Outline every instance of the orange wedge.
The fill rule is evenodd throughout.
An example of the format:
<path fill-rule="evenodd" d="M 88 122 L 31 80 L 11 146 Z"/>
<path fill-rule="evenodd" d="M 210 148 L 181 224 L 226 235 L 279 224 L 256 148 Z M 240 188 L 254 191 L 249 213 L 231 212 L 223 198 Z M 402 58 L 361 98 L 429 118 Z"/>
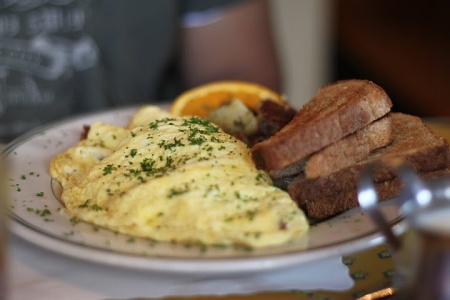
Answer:
<path fill-rule="evenodd" d="M 238 99 L 246 105 L 250 110 L 255 110 L 258 104 L 263 100 L 270 100 L 281 103 L 285 103 L 285 100 L 276 92 L 270 89 L 260 85 L 248 82 L 240 81 L 220 81 L 199 86 L 189 90 L 179 95 L 174 101 L 170 109 L 171 113 L 178 116 L 193 115 L 204 117 L 222 105 L 234 99 Z"/>

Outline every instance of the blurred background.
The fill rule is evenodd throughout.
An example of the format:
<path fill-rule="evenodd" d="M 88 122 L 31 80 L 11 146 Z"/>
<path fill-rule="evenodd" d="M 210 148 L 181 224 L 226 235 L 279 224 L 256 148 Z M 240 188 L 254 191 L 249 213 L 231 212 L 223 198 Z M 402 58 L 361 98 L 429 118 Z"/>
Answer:
<path fill-rule="evenodd" d="M 120 0 L 68 0 L 61 1 L 24 0 L 0 1 L 0 141 L 5 142 L 38 125 L 72 114 L 103 109 L 115 106 L 145 103 L 150 99 L 174 99 L 184 87 L 221 79 L 250 79 L 280 88 L 272 48 L 263 50 L 267 35 L 262 33 L 266 28 L 266 7 L 260 3 L 248 3 L 235 10 L 230 10 L 223 22 L 218 22 L 213 8 L 203 14 L 202 20 L 215 26 L 188 25 L 179 36 L 179 16 L 184 1 L 138 1 L 132 6 Z M 435 116 L 450 116 L 450 36 L 450 0 L 268 0 L 270 4 L 276 41 L 278 47 L 284 81 L 284 91 L 289 101 L 299 108 L 316 94 L 319 88 L 337 80 L 355 78 L 371 80 L 385 89 L 395 104 L 393 110 L 424 117 Z M 191 0 L 185 11 L 193 13 L 220 2 Z M 186 82 L 182 81 L 181 66 L 184 70 Z M 186 54 L 180 62 L 176 60 L 182 53 Z"/>
<path fill-rule="evenodd" d="M 275 30 L 281 56 L 287 97 L 299 108 L 314 95 L 319 87 L 327 83 L 342 79 L 353 78 L 369 79 L 380 85 L 387 91 L 394 103 L 394 110 L 422 116 L 450 116 L 450 1 L 442 0 L 421 1 L 417 0 L 364 0 L 320 0 L 310 1 L 286 0 L 276 1 L 272 0 L 272 6 Z"/>

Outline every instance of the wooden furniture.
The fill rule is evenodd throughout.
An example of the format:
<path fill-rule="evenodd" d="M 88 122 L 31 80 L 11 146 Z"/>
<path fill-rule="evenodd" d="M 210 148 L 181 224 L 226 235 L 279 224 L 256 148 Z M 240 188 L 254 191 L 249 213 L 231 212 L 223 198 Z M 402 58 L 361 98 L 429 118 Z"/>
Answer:
<path fill-rule="evenodd" d="M 335 80 L 353 77 L 370 79 L 385 88 L 394 102 L 394 110 L 414 114 L 420 116 L 450 116 L 450 17 L 450 1 L 442 0 L 421 1 L 417 0 L 367 0 L 363 1 L 355 0 L 335 0 L 334 5 L 335 20 L 334 33 L 337 58 Z"/>

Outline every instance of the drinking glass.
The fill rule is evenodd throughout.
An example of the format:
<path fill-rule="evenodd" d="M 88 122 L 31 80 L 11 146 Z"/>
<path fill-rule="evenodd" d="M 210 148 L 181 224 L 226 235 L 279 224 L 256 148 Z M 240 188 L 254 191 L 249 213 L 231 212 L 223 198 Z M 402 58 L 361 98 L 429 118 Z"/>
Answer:
<path fill-rule="evenodd" d="M 386 240 L 391 246 L 396 264 L 397 274 L 394 280 L 394 287 L 397 291 L 396 299 L 406 299 L 421 300 L 430 299 L 437 300 L 450 299 L 450 177 L 443 177 L 431 180 L 423 180 L 411 169 L 406 166 L 401 166 L 395 169 L 403 183 L 403 189 L 399 197 L 400 205 L 400 212 L 405 218 L 403 225 L 406 229 L 401 234 L 395 233 L 384 218 L 379 206 L 375 186 L 371 183 L 373 169 L 369 169 L 362 175 L 358 192 L 358 200 L 362 209 L 366 211 L 383 234 Z"/>

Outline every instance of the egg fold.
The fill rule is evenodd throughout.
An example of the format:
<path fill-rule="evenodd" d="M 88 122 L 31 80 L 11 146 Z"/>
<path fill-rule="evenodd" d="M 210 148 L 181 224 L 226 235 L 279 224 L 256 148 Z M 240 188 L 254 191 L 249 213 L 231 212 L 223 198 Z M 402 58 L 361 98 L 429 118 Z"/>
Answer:
<path fill-rule="evenodd" d="M 154 106 L 146 106 L 139 110 L 125 128 L 99 122 L 92 124 L 87 138 L 54 157 L 50 165 L 50 176 L 62 183 L 61 201 L 70 215 L 87 222 L 130 235 L 161 241 L 184 243 L 199 243 L 203 245 L 241 245 L 254 248 L 259 248 L 283 244 L 298 238 L 308 231 L 308 222 L 303 212 L 291 199 L 287 193 L 273 186 L 270 177 L 264 172 L 256 169 L 247 146 L 212 123 L 198 117 L 175 117 Z"/>

